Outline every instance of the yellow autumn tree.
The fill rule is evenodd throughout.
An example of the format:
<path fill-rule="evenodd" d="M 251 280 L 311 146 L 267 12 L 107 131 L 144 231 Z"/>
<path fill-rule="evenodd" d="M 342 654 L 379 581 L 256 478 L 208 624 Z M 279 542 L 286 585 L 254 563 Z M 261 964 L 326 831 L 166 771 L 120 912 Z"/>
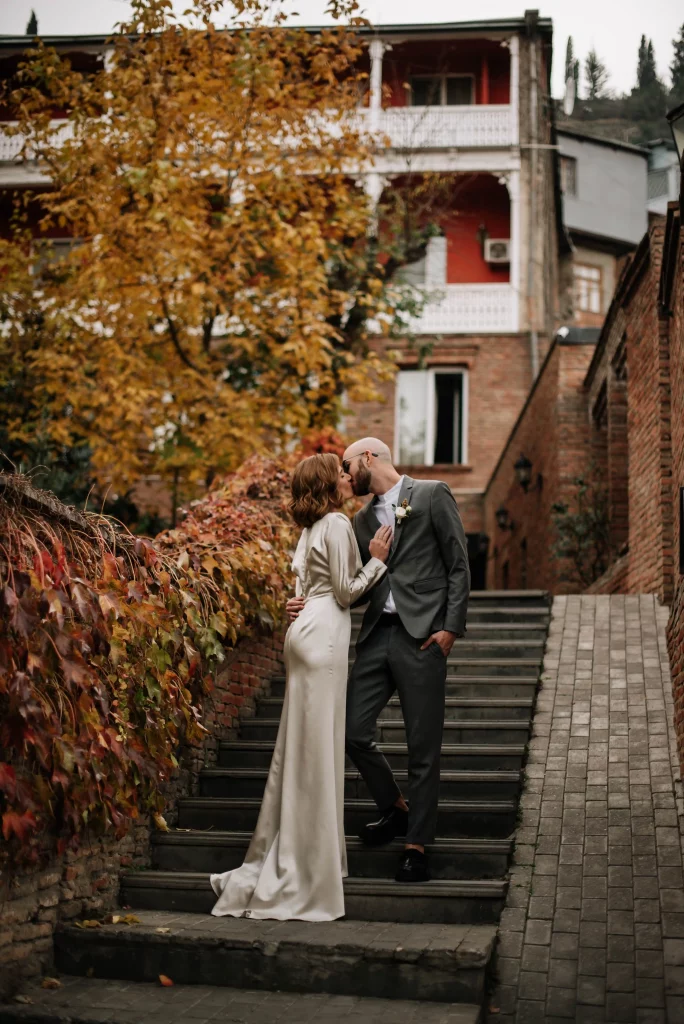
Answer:
<path fill-rule="evenodd" d="M 42 328 L 26 356 L 35 390 L 30 404 L 38 413 L 12 429 L 28 436 L 37 424 L 64 444 L 75 438 L 89 446 L 97 482 L 125 488 L 148 473 L 183 479 L 186 497 L 193 486 L 237 465 L 255 449 L 285 447 L 294 435 L 335 422 L 343 395 L 368 397 L 375 379 L 389 370 L 368 346 L 367 321 L 392 315 L 377 267 L 371 274 L 357 248 L 367 235 L 372 212 L 355 176 L 369 161 L 369 149 L 353 114 L 366 83 L 356 70 L 360 48 L 352 26 L 314 32 L 284 26 L 282 13 L 267 0 L 193 1 L 181 20 L 175 18 L 170 0 L 133 0 L 131 21 L 121 27 L 99 72 L 91 75 L 73 72 L 67 59 L 39 44 L 27 55 L 10 97 L 26 153 L 47 169 L 55 186 L 40 197 L 43 231 L 71 235 L 79 242 L 64 259 L 41 273 L 30 299 Z M 8 317 L 3 344 L 11 346 L 26 324 Z M 361 330 L 344 333 L 349 308 L 365 311 Z M 24 286 L 31 267 L 44 254 L 19 246 L 26 255 Z M 230 8 L 230 30 L 217 30 L 213 20 Z M 343 263 L 348 270 L 343 283 L 329 269 Z M 68 111 L 66 120 L 53 121 L 55 108 Z M 353 3 L 335 12 L 353 16 Z"/>

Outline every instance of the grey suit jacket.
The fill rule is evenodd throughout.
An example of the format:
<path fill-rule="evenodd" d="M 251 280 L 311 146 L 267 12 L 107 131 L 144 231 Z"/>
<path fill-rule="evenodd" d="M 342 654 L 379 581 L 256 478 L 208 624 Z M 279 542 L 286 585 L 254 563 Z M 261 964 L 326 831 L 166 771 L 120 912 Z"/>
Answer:
<path fill-rule="evenodd" d="M 425 638 L 441 628 L 460 634 L 465 633 L 467 608 L 470 588 L 470 577 L 465 534 L 456 502 L 449 487 L 442 481 L 414 480 L 406 475 L 397 503 L 398 507 L 406 498 L 412 511 L 402 522 L 395 525 L 394 539 L 388 562 L 388 571 L 370 592 L 369 601 L 357 642 L 361 643 L 373 628 L 382 613 L 390 586 L 399 616 L 408 633 L 416 639 Z M 369 543 L 380 525 L 374 511 L 376 498 L 354 515 L 353 526 L 364 564 L 369 560 Z"/>

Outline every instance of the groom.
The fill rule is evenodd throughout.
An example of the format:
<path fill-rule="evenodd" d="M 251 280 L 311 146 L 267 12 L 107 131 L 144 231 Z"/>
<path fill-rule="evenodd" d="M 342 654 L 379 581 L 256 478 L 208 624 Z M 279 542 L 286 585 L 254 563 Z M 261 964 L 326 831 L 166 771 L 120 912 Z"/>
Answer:
<path fill-rule="evenodd" d="M 354 442 L 343 455 L 343 470 L 350 475 L 355 495 L 375 495 L 354 517 L 353 526 L 364 564 L 370 558 L 368 544 L 381 524 L 393 527 L 394 537 L 386 573 L 371 591 L 356 646 L 356 657 L 348 685 L 346 735 L 347 753 L 361 774 L 382 813 L 380 819 L 364 826 L 359 838 L 369 846 L 382 845 L 400 836 L 406 839 L 395 880 L 416 883 L 430 878 L 425 848 L 434 838 L 438 807 L 439 765 L 444 719 L 447 657 L 456 638 L 465 634 L 470 581 L 465 536 L 457 505 L 445 482 L 416 480 L 395 471 L 388 446 L 373 437 Z M 383 754 L 379 751 L 374 739 L 378 716 L 396 690 L 401 701 L 408 746 L 408 805 Z M 288 610 L 296 613 L 297 598 L 288 603 Z"/>

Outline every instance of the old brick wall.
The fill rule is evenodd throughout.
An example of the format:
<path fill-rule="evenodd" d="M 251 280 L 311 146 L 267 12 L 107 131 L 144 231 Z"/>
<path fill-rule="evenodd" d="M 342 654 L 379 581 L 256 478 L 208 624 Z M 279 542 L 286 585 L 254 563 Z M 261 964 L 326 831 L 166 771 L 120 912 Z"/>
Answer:
<path fill-rule="evenodd" d="M 630 565 L 627 587 L 630 593 L 656 593 L 661 601 L 669 602 L 672 591 L 671 499 L 671 465 L 668 342 L 660 328 L 657 301 L 665 219 L 660 218 L 651 225 L 648 251 L 641 271 L 633 289 L 625 299 L 627 362 L 627 421 L 629 452 L 628 524 Z"/>
<path fill-rule="evenodd" d="M 119 877 L 122 870 L 149 867 L 150 822 L 145 815 L 121 841 L 108 837 L 86 837 L 79 850 L 51 857 L 38 868 L 5 875 L 0 880 L 0 1000 L 11 994 L 26 980 L 49 973 L 52 962 L 52 937 L 57 921 L 99 917 L 118 906 Z M 219 740 L 233 736 L 241 718 L 253 716 L 257 694 L 268 688 L 272 676 L 282 674 L 283 634 L 275 633 L 244 641 L 228 654 L 224 670 L 217 679 L 213 693 L 205 704 L 203 722 L 209 733 L 202 747 L 186 750 L 179 774 L 164 787 L 166 802 L 165 818 L 172 826 L 176 818 L 175 803 L 179 796 L 197 794 L 199 772 L 204 763 L 216 763 Z"/>
<path fill-rule="evenodd" d="M 485 495 L 485 528 L 490 538 L 488 588 L 544 588 L 558 594 L 577 590 L 566 579 L 565 567 L 554 560 L 551 549 L 555 539 L 552 518 L 552 505 L 558 501 L 570 500 L 574 489 L 572 480 L 585 471 L 590 436 L 583 382 L 594 348 L 593 344 L 565 344 L 558 338 L 551 349 L 519 420 L 510 436 L 502 457 L 491 479 Z M 522 452 L 532 462 L 532 484 L 526 495 L 515 477 L 514 463 Z M 496 510 L 503 505 L 514 525 L 513 530 L 501 530 L 496 523 Z M 541 490 L 538 484 L 538 473 L 542 478 Z"/>
<path fill-rule="evenodd" d="M 673 592 L 667 634 L 673 689 L 675 725 L 682 770 L 684 775 L 684 575 L 679 566 L 680 535 L 684 527 L 679 512 L 679 493 L 684 484 L 684 236 L 681 232 L 681 220 L 677 204 L 672 204 L 668 212 L 667 233 L 663 271 L 663 284 L 670 282 L 666 288 L 661 287 L 661 297 L 665 300 L 661 323 L 669 341 L 672 449 L 671 505 L 675 513 L 673 517 Z"/>
<path fill-rule="evenodd" d="M 532 385 L 529 338 L 525 335 L 483 335 L 446 338 L 437 341 L 425 361 L 425 367 L 446 366 L 468 370 L 468 413 L 467 432 L 468 460 L 465 466 L 398 467 L 416 477 L 443 479 L 452 488 L 459 504 L 467 533 L 482 530 L 482 496 L 490 476 Z M 349 437 L 376 436 L 394 448 L 395 435 L 395 387 L 394 382 L 382 385 L 384 402 L 353 405 L 344 420 L 344 431 Z M 398 363 L 400 369 L 417 368 L 418 358 L 415 349 L 402 346 Z"/>

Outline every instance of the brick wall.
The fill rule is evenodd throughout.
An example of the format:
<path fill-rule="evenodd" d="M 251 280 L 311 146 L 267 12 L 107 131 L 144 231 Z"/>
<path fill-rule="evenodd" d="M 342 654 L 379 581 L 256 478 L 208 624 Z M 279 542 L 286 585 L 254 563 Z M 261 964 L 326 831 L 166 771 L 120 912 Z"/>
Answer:
<path fill-rule="evenodd" d="M 671 491 L 671 506 L 674 511 L 672 535 L 673 567 L 673 592 L 667 637 L 672 676 L 675 723 L 682 771 L 684 775 L 684 574 L 680 571 L 679 554 L 683 524 L 679 512 L 679 491 L 684 485 L 684 236 L 681 231 L 681 219 L 677 204 L 671 204 L 668 213 L 660 293 L 662 317 L 661 326 L 669 345 L 672 460 Z"/>
<path fill-rule="evenodd" d="M 119 841 L 109 837 L 86 839 L 78 851 L 51 857 L 40 867 L 0 879 L 0 1000 L 7 998 L 28 979 L 49 973 L 52 962 L 52 936 L 57 921 L 100 917 L 118 906 L 119 877 L 122 870 L 149 866 L 150 821 L 145 816 Z M 203 764 L 216 763 L 219 740 L 233 736 L 240 718 L 254 715 L 256 697 L 268 684 L 273 675 L 282 674 L 282 633 L 244 641 L 233 651 L 229 652 L 226 664 L 204 709 L 203 721 L 209 733 L 202 747 L 186 750 L 182 759 L 183 768 L 165 789 L 166 805 L 165 818 L 172 825 L 175 820 L 175 803 L 178 797 L 198 793 L 198 774 Z"/>
<path fill-rule="evenodd" d="M 594 344 L 565 344 L 558 338 L 551 347 L 528 401 L 509 438 L 502 456 L 489 482 L 484 501 L 485 529 L 490 538 L 487 584 L 489 588 L 544 588 L 556 593 L 572 592 L 577 589 L 567 582 L 565 567 L 553 558 L 551 550 L 555 538 L 552 522 L 553 502 L 570 500 L 573 492 L 572 479 L 585 471 L 590 432 L 583 382 L 594 348 Z M 526 495 L 515 477 L 514 464 L 522 451 L 532 463 L 532 486 Z M 501 530 L 496 523 L 496 510 L 503 505 L 514 525 L 514 530 Z M 538 486 L 538 473 L 542 478 L 541 490 Z"/>
<path fill-rule="evenodd" d="M 630 593 L 656 593 L 661 601 L 668 602 L 671 596 L 672 582 L 670 474 L 671 470 L 668 345 L 659 325 L 657 299 L 664 231 L 664 218 L 658 218 L 649 230 L 649 245 L 638 277 L 625 299 L 628 378 L 627 387 L 629 458 L 628 524 L 629 528 L 630 568 L 627 587 Z"/>
<path fill-rule="evenodd" d="M 414 476 L 445 480 L 452 488 L 459 504 L 467 533 L 482 530 L 482 498 L 487 482 L 532 385 L 529 338 L 525 335 L 488 335 L 445 338 L 437 341 L 425 362 L 425 367 L 446 366 L 468 370 L 469 404 L 467 430 L 468 460 L 465 466 L 398 467 Z M 393 382 L 381 386 L 385 401 L 353 405 L 345 419 L 344 432 L 351 437 L 377 436 L 393 448 L 395 431 L 395 386 Z M 417 368 L 417 352 L 404 346 L 400 350 L 399 367 L 405 369 Z"/>

